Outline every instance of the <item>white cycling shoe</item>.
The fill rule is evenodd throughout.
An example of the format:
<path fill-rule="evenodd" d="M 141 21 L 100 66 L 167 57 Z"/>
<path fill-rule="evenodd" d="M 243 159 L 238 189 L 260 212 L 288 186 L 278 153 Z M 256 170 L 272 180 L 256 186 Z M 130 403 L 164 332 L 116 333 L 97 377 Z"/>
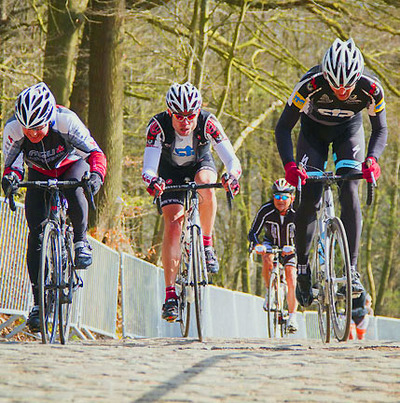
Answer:
<path fill-rule="evenodd" d="M 298 328 L 298 325 L 297 320 L 295 315 L 291 315 L 288 320 L 287 329 L 288 333 L 293 333 L 297 332 Z"/>

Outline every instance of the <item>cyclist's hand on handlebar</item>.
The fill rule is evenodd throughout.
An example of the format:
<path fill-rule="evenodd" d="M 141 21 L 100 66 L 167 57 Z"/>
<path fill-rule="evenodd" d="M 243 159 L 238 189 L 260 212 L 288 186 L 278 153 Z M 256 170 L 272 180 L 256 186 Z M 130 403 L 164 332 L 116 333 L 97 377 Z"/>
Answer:
<path fill-rule="evenodd" d="M 160 177 L 156 178 L 153 178 L 151 181 L 150 185 L 146 189 L 149 194 L 154 197 L 157 196 L 157 197 L 161 196 L 164 191 L 166 185 L 164 180 Z"/>
<path fill-rule="evenodd" d="M 92 172 L 88 180 L 88 184 L 93 195 L 96 195 L 100 189 L 103 184 L 103 182 L 101 176 L 96 172 Z"/>
<path fill-rule="evenodd" d="M 290 183 L 293 186 L 297 187 L 299 182 L 299 177 L 301 181 L 301 185 L 305 185 L 308 176 L 304 168 L 299 168 L 294 161 L 291 161 L 284 166 L 285 172 L 285 177 L 286 181 Z"/>
<path fill-rule="evenodd" d="M 224 174 L 223 176 L 222 174 L 221 182 L 224 188 L 227 192 L 231 191 L 233 196 L 235 196 L 239 193 L 240 189 L 240 186 L 237 178 L 232 174 Z"/>
<path fill-rule="evenodd" d="M 284 247 L 283 245 L 282 252 L 282 256 L 291 255 L 293 255 L 295 253 L 295 249 L 294 246 L 289 245 L 285 245 Z"/>
<path fill-rule="evenodd" d="M 379 165 L 374 157 L 367 157 L 365 161 L 362 164 L 362 169 L 363 177 L 367 182 L 371 183 L 378 179 L 381 173 L 381 169 Z"/>
<path fill-rule="evenodd" d="M 15 172 L 11 172 L 11 173 L 4 175 L 2 179 L 2 188 L 6 196 L 7 197 L 8 197 L 13 194 L 18 190 L 18 184 L 20 181 L 17 174 Z"/>
<path fill-rule="evenodd" d="M 253 247 L 255 248 L 253 248 L 256 253 L 260 255 L 261 254 L 263 254 L 267 252 L 267 250 L 266 246 L 261 244 L 258 244 Z"/>

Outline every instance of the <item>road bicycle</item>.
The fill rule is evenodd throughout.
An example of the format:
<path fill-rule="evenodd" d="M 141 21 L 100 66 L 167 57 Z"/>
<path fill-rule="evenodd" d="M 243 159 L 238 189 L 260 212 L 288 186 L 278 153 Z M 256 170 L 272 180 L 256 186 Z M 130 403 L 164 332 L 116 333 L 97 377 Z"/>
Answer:
<path fill-rule="evenodd" d="M 339 182 L 350 180 L 359 180 L 363 178 L 362 173 L 353 173 L 341 175 L 336 175 L 332 172 L 319 172 L 308 172 L 307 183 L 322 183 L 323 187 L 322 196 L 317 208 L 317 227 L 313 237 L 312 247 L 311 270 L 313 277 L 313 295 L 318 311 L 318 326 L 322 342 L 329 343 L 331 335 L 331 328 L 338 341 L 346 341 L 349 335 L 351 319 L 352 301 L 357 295 L 352 292 L 352 277 L 350 265 L 350 256 L 347 237 L 342 221 L 335 213 L 332 185 Z M 367 204 L 371 204 L 373 191 L 372 184 L 368 184 L 368 191 Z M 315 170 L 313 167 L 307 167 Z"/>
<path fill-rule="evenodd" d="M 92 193 L 88 184 L 89 175 L 85 175 L 81 181 L 73 180 L 61 181 L 57 179 L 49 179 L 45 181 L 28 181 L 18 183 L 18 188 L 37 188 L 44 189 L 49 196 L 46 200 L 47 212 L 46 218 L 43 224 L 43 230 L 41 234 L 41 240 L 40 264 L 38 278 L 40 331 L 43 344 L 54 343 L 58 340 L 61 344 L 65 344 L 69 338 L 73 295 L 76 290 L 83 286 L 83 281 L 75 270 L 73 255 L 73 230 L 67 218 L 68 203 L 62 192 L 63 189 L 74 189 L 78 187 L 83 187 L 85 194 L 89 201 L 91 208 L 95 209 Z M 12 211 L 16 210 L 13 194 L 8 195 L 9 205 Z"/>
<path fill-rule="evenodd" d="M 181 258 L 175 286 L 178 297 L 179 315 L 177 321 L 180 322 L 181 333 L 183 337 L 188 337 L 190 326 L 191 307 L 193 303 L 196 317 L 197 332 L 199 340 L 203 341 L 203 320 L 202 316 L 204 304 L 204 292 L 205 288 L 209 283 L 209 279 L 207 270 L 199 210 L 199 195 L 198 190 L 202 189 L 217 188 L 223 188 L 222 183 L 198 184 L 194 182 L 191 182 L 180 185 L 170 185 L 166 186 L 164 192 L 185 192 L 184 211 L 182 230 L 180 241 L 181 251 Z M 228 191 L 227 194 L 229 208 L 231 208 L 232 191 Z"/>
<path fill-rule="evenodd" d="M 283 251 L 288 252 L 294 252 L 294 247 L 284 247 L 290 249 L 286 250 L 282 249 L 276 246 L 272 246 L 267 252 L 273 254 L 273 266 L 270 274 L 268 290 L 267 312 L 268 336 L 271 338 L 281 337 L 285 337 L 288 333 L 288 327 L 287 327 L 289 315 L 287 300 L 287 285 L 284 265 L 281 262 L 281 254 Z M 257 245 L 253 248 L 258 253 L 267 251 L 264 245 Z"/>

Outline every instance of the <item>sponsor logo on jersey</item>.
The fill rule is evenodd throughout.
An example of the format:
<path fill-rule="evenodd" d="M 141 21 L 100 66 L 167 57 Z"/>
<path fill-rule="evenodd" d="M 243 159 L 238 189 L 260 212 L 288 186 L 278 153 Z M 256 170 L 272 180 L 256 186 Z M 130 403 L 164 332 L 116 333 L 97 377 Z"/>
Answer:
<path fill-rule="evenodd" d="M 146 145 L 149 146 L 153 146 L 155 143 L 157 137 L 161 132 L 161 128 L 157 121 L 154 120 L 154 121 L 150 123 L 147 133 L 147 140 Z"/>
<path fill-rule="evenodd" d="M 63 146 L 58 146 L 57 149 L 52 149 L 44 151 L 32 150 L 30 150 L 28 154 L 29 158 L 34 159 L 32 160 L 47 161 L 51 161 L 57 158 L 58 158 L 58 154 L 62 153 L 65 149 Z"/>
<path fill-rule="evenodd" d="M 326 94 L 322 94 L 322 96 L 318 99 L 317 103 L 331 103 L 334 101 Z"/>
<path fill-rule="evenodd" d="M 298 92 L 296 92 L 293 97 L 293 101 L 294 105 L 300 109 L 302 109 L 304 105 L 305 101 L 305 98 Z"/>
<path fill-rule="evenodd" d="M 186 157 L 193 156 L 194 154 L 194 149 L 188 145 L 184 148 L 175 148 L 174 153 L 177 156 L 182 157 Z"/>
<path fill-rule="evenodd" d="M 338 117 L 343 118 L 350 117 L 354 115 L 354 112 L 349 110 L 333 109 L 326 109 L 320 108 L 322 109 L 318 109 L 318 111 L 321 115 L 325 116 Z"/>
<path fill-rule="evenodd" d="M 213 120 L 211 118 L 207 120 L 206 127 L 206 134 L 210 135 L 217 143 L 221 142 L 224 138 L 223 134 L 221 132 Z"/>

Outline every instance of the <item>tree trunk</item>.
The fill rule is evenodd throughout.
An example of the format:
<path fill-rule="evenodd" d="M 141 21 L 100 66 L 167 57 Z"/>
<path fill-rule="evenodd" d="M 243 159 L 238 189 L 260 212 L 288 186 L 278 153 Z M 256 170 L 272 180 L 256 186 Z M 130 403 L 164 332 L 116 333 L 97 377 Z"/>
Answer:
<path fill-rule="evenodd" d="M 84 13 L 86 9 L 88 0 L 50 0 L 48 8 L 48 27 L 46 44 L 44 62 L 44 70 L 43 79 L 48 85 L 55 97 L 57 102 L 62 105 L 69 106 L 69 98 L 72 87 L 74 72 L 75 60 L 78 48 L 80 28 L 84 22 Z"/>
<path fill-rule="evenodd" d="M 123 127 L 123 74 L 122 70 L 123 50 L 123 32 L 124 10 L 125 4 L 124 0 L 93 0 L 90 16 L 90 44 L 89 87 L 90 101 L 89 110 L 89 127 L 91 132 L 101 148 L 106 154 L 108 162 L 108 170 L 104 185 L 97 199 L 97 213 L 90 216 L 90 225 L 99 227 L 100 233 L 118 226 L 118 212 L 120 196 L 122 192 Z"/>
<path fill-rule="evenodd" d="M 85 124 L 88 124 L 89 93 L 89 57 L 90 53 L 89 32 L 90 23 L 86 22 L 83 30 L 81 42 L 80 42 L 78 58 L 76 65 L 76 72 L 72 92 L 70 98 L 70 107 L 80 118 Z"/>

